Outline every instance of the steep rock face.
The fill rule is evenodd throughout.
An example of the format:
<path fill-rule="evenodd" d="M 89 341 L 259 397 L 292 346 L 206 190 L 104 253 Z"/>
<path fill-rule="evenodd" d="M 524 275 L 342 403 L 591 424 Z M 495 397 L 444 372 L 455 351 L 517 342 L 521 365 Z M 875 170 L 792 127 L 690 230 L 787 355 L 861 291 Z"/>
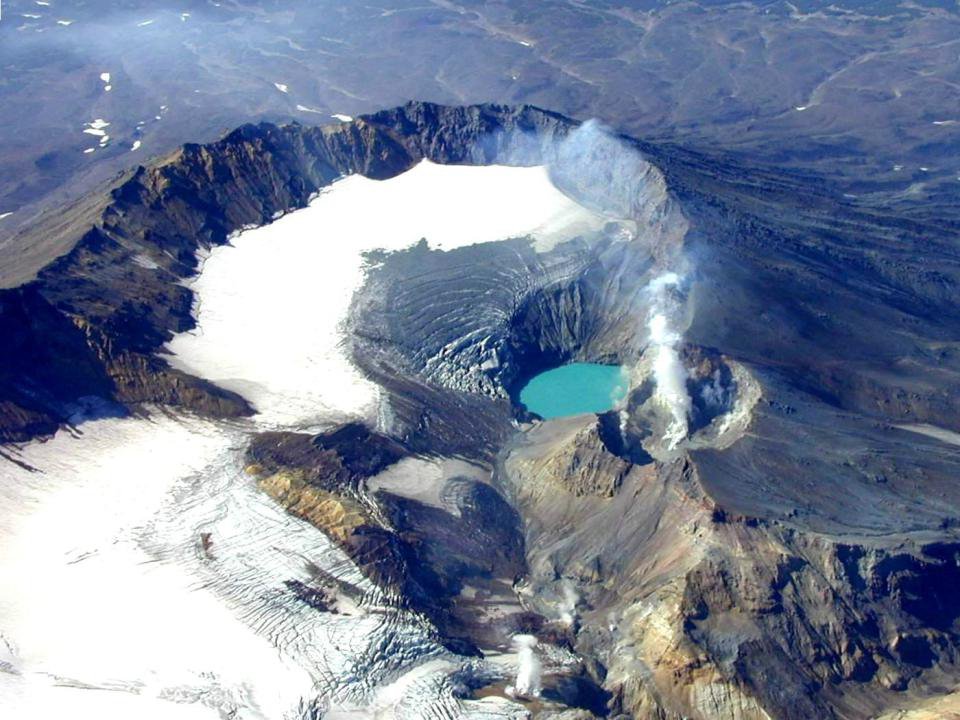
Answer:
<path fill-rule="evenodd" d="M 554 421 L 531 430 L 526 436 L 529 441 L 538 445 L 549 444 L 543 455 L 530 462 L 519 475 L 512 475 L 515 482 L 549 494 L 554 488 L 577 497 L 590 496 L 610 498 L 616 495 L 625 477 L 632 467 L 628 461 L 616 456 L 603 447 L 597 416 L 587 415 Z"/>
<path fill-rule="evenodd" d="M 57 428 L 57 419 L 46 412 L 47 407 L 56 403 L 65 403 L 77 400 L 74 388 L 83 386 L 90 395 L 109 395 L 112 385 L 109 377 L 87 345 L 84 333 L 77 325 L 60 313 L 32 287 L 8 292 L 0 303 L 0 329 L 7 340 L 6 361 L 3 366 L 0 384 L 8 390 L 2 401 L 5 420 L 0 439 L 7 441 L 54 432 Z"/>
<path fill-rule="evenodd" d="M 363 480 L 374 475 L 405 457 L 409 452 L 395 440 L 373 432 L 360 423 L 348 423 L 322 434 L 313 436 L 289 432 L 267 432 L 255 436 L 247 451 L 247 459 L 257 467 L 259 472 L 271 473 L 294 467 L 301 471 L 308 483 L 332 492 L 355 492 Z"/>
<path fill-rule="evenodd" d="M 704 649 L 711 661 L 732 677 L 738 677 L 754 696 L 777 717 L 858 717 L 874 715 L 893 700 L 889 690 L 904 691 L 913 680 L 912 690 L 921 694 L 955 672 L 957 602 L 946 597 L 942 588 L 956 581 L 957 545 L 913 541 L 892 546 L 884 539 L 852 547 L 832 538 L 798 537 L 792 533 L 760 526 L 741 540 L 740 547 L 752 550 L 749 561 L 738 555 L 713 559 L 688 577 L 682 611 L 688 622 L 688 635 Z M 727 623 L 732 614 L 748 623 L 747 628 L 733 630 Z M 775 674 L 782 682 L 774 687 L 768 679 Z M 768 553 L 756 553 L 757 548 L 769 547 Z M 921 679 L 921 672 L 935 668 Z"/>
<path fill-rule="evenodd" d="M 417 582 L 407 571 L 408 547 L 392 532 L 374 506 L 364 500 L 360 489 L 364 480 L 403 458 L 408 453 L 401 445 L 358 424 L 351 423 L 319 435 L 285 432 L 262 433 L 254 438 L 247 450 L 248 472 L 258 477 L 259 486 L 293 514 L 309 521 L 333 538 L 349 552 L 362 570 L 378 583 L 396 590 L 398 598 L 428 596 L 422 589 L 404 585 Z"/>
<path fill-rule="evenodd" d="M 343 546 L 349 546 L 351 538 L 363 532 L 362 528 L 372 522 L 362 506 L 345 495 L 332 493 L 309 483 L 298 470 L 278 471 L 260 478 L 258 482 L 259 487 L 292 514 L 309 522 Z M 258 472 L 257 466 L 250 466 L 250 472 Z"/>

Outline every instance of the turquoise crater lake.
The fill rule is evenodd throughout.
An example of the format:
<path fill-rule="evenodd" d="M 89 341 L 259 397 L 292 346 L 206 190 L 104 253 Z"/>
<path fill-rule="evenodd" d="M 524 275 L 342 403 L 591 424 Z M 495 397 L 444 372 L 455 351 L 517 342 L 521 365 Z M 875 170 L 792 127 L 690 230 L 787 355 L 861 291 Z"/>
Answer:
<path fill-rule="evenodd" d="M 621 366 L 586 363 L 573 363 L 549 370 L 533 377 L 520 391 L 519 400 L 528 410 L 546 419 L 586 413 L 601 413 L 611 409 L 626 396 L 628 388 L 627 374 Z"/>

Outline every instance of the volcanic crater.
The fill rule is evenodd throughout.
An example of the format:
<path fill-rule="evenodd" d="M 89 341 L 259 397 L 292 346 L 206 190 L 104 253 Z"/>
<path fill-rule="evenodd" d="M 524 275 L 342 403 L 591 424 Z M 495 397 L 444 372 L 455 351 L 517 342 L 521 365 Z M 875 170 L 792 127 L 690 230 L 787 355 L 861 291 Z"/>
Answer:
<path fill-rule="evenodd" d="M 0 328 L 15 349 L 0 364 L 0 432 L 20 483 L 36 482 L 45 455 L 33 438 L 144 420 L 131 414 L 195 413 L 228 438 L 215 464 L 183 470 L 198 498 L 208 482 L 223 488 L 212 515 L 163 516 L 183 534 L 184 566 L 201 576 L 309 675 L 309 688 L 292 701 L 302 717 L 317 717 L 343 704 L 368 709 L 398 694 L 418 711 L 517 717 L 568 711 L 579 717 L 861 718 L 901 705 L 920 705 L 960 680 L 957 664 L 960 489 L 955 445 L 960 393 L 960 364 L 928 352 L 960 328 L 950 294 L 914 283 L 917 268 L 877 263 L 872 250 L 896 238 L 919 246 L 929 239 L 891 219 L 842 210 L 791 175 L 760 184 L 747 168 L 720 167 L 708 158 L 619 136 L 613 130 L 530 107 L 410 105 L 327 127 L 248 125 L 207 146 L 193 145 L 120 179 L 110 190 L 30 229 L 64 251 L 25 284 L 0 291 Z M 352 175 L 379 181 L 414 172 L 424 164 L 545 168 L 552 186 L 581 208 L 549 228 L 449 247 L 430 237 L 385 250 L 365 248 L 362 282 L 351 291 L 334 350 L 371 386 L 369 405 L 301 411 L 316 397 L 294 385 L 266 412 L 264 378 L 210 376 L 178 352 L 177 339 L 204 326 L 200 257 L 269 227 L 286 228 Z M 609 412 L 540 421 L 517 406 L 517 392 L 535 373 L 576 360 L 629 367 L 631 388 L 623 405 Z M 292 547 L 262 588 L 242 568 L 274 550 L 244 551 L 225 516 L 248 538 L 271 537 L 277 544 L 319 529 L 323 544 Z M 528 704 L 505 689 L 532 652 L 543 671 L 543 696 Z M 308 335 L 329 306 L 291 308 L 284 327 Z M 299 520 L 270 535 L 263 532 L 270 510 L 243 514 L 261 500 Z M 856 278 L 842 277 L 829 260 L 839 252 L 859 257 Z M 265 358 L 283 353 L 255 334 L 240 339 Z M 337 636 L 330 647 L 298 640 Z M 517 651 L 515 635 L 534 637 Z"/>

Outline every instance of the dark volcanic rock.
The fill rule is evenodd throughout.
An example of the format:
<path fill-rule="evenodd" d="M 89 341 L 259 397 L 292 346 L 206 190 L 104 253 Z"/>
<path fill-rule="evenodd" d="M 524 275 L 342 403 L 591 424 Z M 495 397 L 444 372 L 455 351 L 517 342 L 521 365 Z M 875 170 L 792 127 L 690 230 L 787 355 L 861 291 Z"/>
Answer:
<path fill-rule="evenodd" d="M 258 468 L 258 473 L 274 473 L 296 469 L 302 473 L 306 483 L 324 490 L 342 492 L 355 492 L 360 482 L 372 476 L 406 456 L 408 452 L 401 444 L 381 434 L 373 432 L 361 423 L 348 423 L 328 432 L 313 436 L 300 433 L 284 432 L 269 432 L 256 435 L 247 449 L 247 460 Z"/>

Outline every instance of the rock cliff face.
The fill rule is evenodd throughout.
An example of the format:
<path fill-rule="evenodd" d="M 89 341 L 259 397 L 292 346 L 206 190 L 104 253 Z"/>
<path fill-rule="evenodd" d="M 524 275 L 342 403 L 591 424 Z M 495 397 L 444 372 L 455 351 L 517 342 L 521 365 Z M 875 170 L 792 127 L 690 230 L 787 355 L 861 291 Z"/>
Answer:
<path fill-rule="evenodd" d="M 350 425 L 317 435 L 269 433 L 254 437 L 246 456 L 261 490 L 335 539 L 370 577 L 431 622 L 448 648 L 468 655 L 499 646 L 514 632 L 536 633 L 543 647 L 579 657 L 547 700 L 595 714 L 658 718 L 868 718 L 899 707 L 921 715 L 948 704 L 959 679 L 960 456 L 956 451 L 960 404 L 959 313 L 955 301 L 959 268 L 950 237 L 941 229 L 845 208 L 804 179 L 720 166 L 674 147 L 649 145 L 535 109 L 488 106 L 450 108 L 414 103 L 330 128 L 247 126 L 208 146 L 190 146 L 150 168 L 138 168 L 109 191 L 93 226 L 54 239 L 65 251 L 25 285 L 0 291 L 0 327 L 12 351 L 0 358 L 0 439 L 6 442 L 40 436 L 90 412 L 124 413 L 157 403 L 225 418 L 251 412 L 244 398 L 171 369 L 157 350 L 175 333 L 191 328 L 193 297 L 180 281 L 197 271 L 197 252 L 227 241 L 231 233 L 305 205 L 316 191 L 345 173 L 389 178 L 423 158 L 443 163 L 549 164 L 556 186 L 611 217 L 606 227 L 545 249 L 522 238 L 440 253 L 424 244 L 377 258 L 354 302 L 349 325 L 353 361 L 383 389 L 385 408 L 379 428 Z M 539 422 L 514 402 L 517 390 L 532 374 L 570 360 L 621 362 L 638 370 L 623 412 Z M 655 346 L 649 328 L 651 280 L 669 271 L 686 279 L 674 311 L 676 351 L 690 403 L 686 434 L 667 450 L 657 441 L 665 421 L 654 394 Z M 321 612 L 330 605 L 313 589 L 302 590 Z"/>

